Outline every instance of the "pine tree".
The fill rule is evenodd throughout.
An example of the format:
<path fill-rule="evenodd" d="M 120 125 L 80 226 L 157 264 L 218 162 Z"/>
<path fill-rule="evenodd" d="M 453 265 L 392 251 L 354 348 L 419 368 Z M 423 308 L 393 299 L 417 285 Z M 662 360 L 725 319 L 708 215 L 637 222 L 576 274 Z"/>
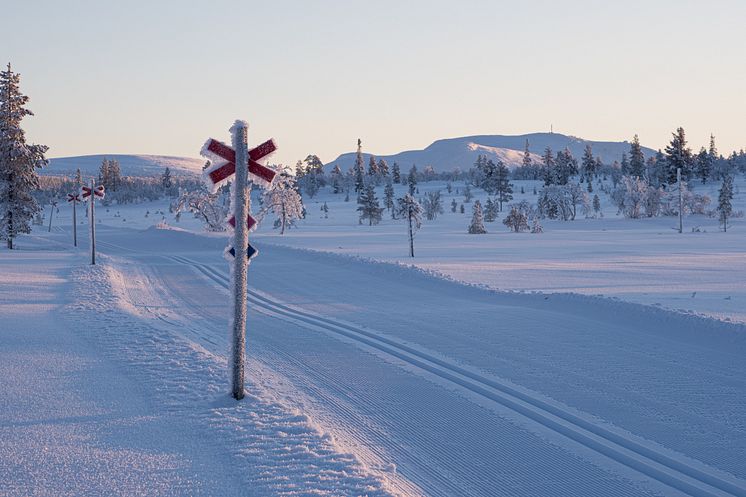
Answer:
<path fill-rule="evenodd" d="M 119 161 L 116 159 L 112 159 L 109 163 L 109 185 L 108 189 L 112 191 L 117 191 L 121 183 L 121 169 Z"/>
<path fill-rule="evenodd" d="M 407 181 L 409 188 L 409 194 L 414 195 L 416 190 L 417 180 L 417 170 L 416 165 L 413 165 L 408 174 Z"/>
<path fill-rule="evenodd" d="M 630 163 L 627 156 L 626 152 L 623 152 L 621 161 L 620 166 L 620 170 L 621 168 L 622 175 L 630 175 Z"/>
<path fill-rule="evenodd" d="M 435 192 L 427 192 L 424 200 L 422 204 L 426 218 L 429 220 L 435 220 L 440 213 L 441 215 L 444 211 L 440 191 Z"/>
<path fill-rule="evenodd" d="M 669 145 L 665 148 L 666 158 L 666 180 L 669 185 L 674 185 L 677 181 L 677 169 L 681 169 L 682 178 L 687 182 L 691 176 L 692 155 L 691 151 L 687 146 L 684 129 L 679 127 L 673 137 Z"/>
<path fill-rule="evenodd" d="M 593 155 L 592 148 L 590 144 L 586 144 L 581 162 L 582 172 L 590 183 L 595 176 L 596 172 L 596 163 L 595 159 Z"/>
<path fill-rule="evenodd" d="M 711 175 L 714 163 L 711 156 L 707 150 L 703 146 L 697 156 L 696 163 L 696 171 L 697 175 L 701 180 L 704 185 L 707 180 Z"/>
<path fill-rule="evenodd" d="M 335 165 L 333 169 L 330 174 L 331 178 L 331 182 L 333 193 L 338 194 L 343 190 L 343 183 L 344 181 L 343 174 L 339 165 Z"/>
<path fill-rule="evenodd" d="M 358 202 L 359 206 L 357 209 L 360 213 L 360 223 L 366 219 L 369 221 L 369 227 L 380 222 L 382 218 L 382 213 L 384 209 L 380 207 L 373 185 L 368 185 L 365 190 L 364 194 L 359 197 Z"/>
<path fill-rule="evenodd" d="M 498 216 L 499 208 L 498 204 L 488 197 L 485 205 L 483 213 L 485 222 L 494 222 Z"/>
<path fill-rule="evenodd" d="M 457 211 L 458 204 L 455 199 L 452 199 L 451 206 L 451 211 L 452 213 L 456 213 Z"/>
<path fill-rule="evenodd" d="M 358 139 L 358 144 L 354 169 L 354 173 L 355 177 L 354 184 L 355 191 L 359 196 L 365 187 L 365 173 L 364 166 L 361 143 L 361 139 Z"/>
<path fill-rule="evenodd" d="M 601 205 L 599 196 L 596 193 L 593 198 L 593 209 L 597 216 L 598 215 L 599 215 L 601 211 Z"/>
<path fill-rule="evenodd" d="M 399 215 L 407 220 L 408 224 L 408 231 L 410 250 L 410 257 L 414 257 L 414 246 L 413 241 L 415 232 L 421 227 L 422 215 L 422 208 L 415 198 L 411 194 L 407 194 L 402 198 L 398 199 L 398 205 L 396 210 Z"/>
<path fill-rule="evenodd" d="M 389 167 L 387 163 L 384 159 L 380 159 L 378 163 L 378 171 L 381 178 L 385 178 L 389 176 Z"/>
<path fill-rule="evenodd" d="M 384 191 L 384 204 L 385 208 L 391 212 L 394 219 L 395 219 L 394 204 L 394 189 L 393 185 L 390 180 L 386 185 Z"/>
<path fill-rule="evenodd" d="M 370 178 L 374 179 L 374 180 L 378 178 L 379 174 L 378 164 L 376 161 L 375 157 L 371 156 L 370 155 L 367 174 Z"/>
<path fill-rule="evenodd" d="M 720 221 L 725 232 L 727 232 L 728 220 L 732 214 L 732 206 L 731 201 L 733 197 L 733 179 L 731 175 L 726 175 L 723 180 L 718 199 L 718 210 L 720 217 Z"/>
<path fill-rule="evenodd" d="M 472 194 L 471 190 L 470 185 L 467 184 L 465 187 L 463 195 L 464 195 L 464 203 L 470 203 L 472 198 Z"/>
<path fill-rule="evenodd" d="M 20 75 L 12 71 L 10 63 L 6 70 L 0 72 L 0 239 L 7 239 L 7 247 L 12 250 L 14 241 L 17 236 L 31 231 L 31 222 L 40 209 L 31 192 L 39 188 L 39 180 L 36 169 L 46 166 L 48 162 L 44 155 L 48 148 L 43 145 L 27 144 L 21 122 L 25 116 L 34 114 L 25 108 L 28 98 L 20 92 Z"/>
<path fill-rule="evenodd" d="M 83 184 L 82 175 L 80 168 L 78 168 L 77 167 L 74 181 L 75 183 L 75 187 L 76 191 L 81 189 L 79 188 L 81 188 Z"/>
<path fill-rule="evenodd" d="M 164 190 L 168 190 L 172 187 L 172 183 L 171 172 L 169 167 L 166 167 L 163 173 L 161 180 L 161 184 Z"/>
<path fill-rule="evenodd" d="M 524 154 L 522 160 L 522 166 L 525 168 L 531 168 L 532 164 L 532 160 L 529 149 L 529 141 L 530 140 L 526 139 L 525 144 Z"/>
<path fill-rule="evenodd" d="M 543 177 L 545 185 L 550 185 L 555 183 L 555 162 L 552 150 L 550 147 L 546 147 L 543 157 Z"/>
<path fill-rule="evenodd" d="M 497 200 L 499 204 L 499 209 L 501 213 L 503 209 L 503 203 L 511 201 L 513 198 L 513 186 L 509 180 L 509 169 L 502 163 L 504 162 L 498 160 L 497 167 L 497 184 L 496 186 Z"/>
<path fill-rule="evenodd" d="M 471 223 L 468 228 L 468 234 L 483 234 L 487 233 L 487 232 L 484 226 L 484 221 L 482 208 L 481 204 L 479 200 L 475 200 L 473 208 L 473 215 Z"/>
<path fill-rule="evenodd" d="M 629 174 L 632 176 L 639 178 L 643 178 L 645 173 L 645 160 L 639 140 L 638 135 L 635 134 L 632 142 L 630 146 L 630 151 Z"/>
<path fill-rule="evenodd" d="M 392 167 L 392 178 L 394 183 L 397 184 L 401 184 L 402 182 L 401 174 L 399 164 L 395 162 L 394 163 Z"/>

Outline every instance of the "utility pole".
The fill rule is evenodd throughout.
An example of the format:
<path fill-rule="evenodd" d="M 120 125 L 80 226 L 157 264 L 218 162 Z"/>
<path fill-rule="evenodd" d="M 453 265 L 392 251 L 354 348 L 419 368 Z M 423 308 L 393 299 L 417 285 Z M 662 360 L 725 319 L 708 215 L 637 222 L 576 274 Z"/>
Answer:
<path fill-rule="evenodd" d="M 246 255 L 248 248 L 248 226 L 245 221 L 249 213 L 248 189 L 249 185 L 248 172 L 248 142 L 247 123 L 237 120 L 232 127 L 232 144 L 235 151 L 235 182 L 233 186 L 234 192 L 234 215 L 237 221 L 235 226 L 233 246 L 236 254 L 233 261 L 234 299 L 234 313 L 232 327 L 232 349 L 231 360 L 232 396 L 237 400 L 244 398 L 245 358 L 247 310 L 247 277 L 248 261 Z"/>

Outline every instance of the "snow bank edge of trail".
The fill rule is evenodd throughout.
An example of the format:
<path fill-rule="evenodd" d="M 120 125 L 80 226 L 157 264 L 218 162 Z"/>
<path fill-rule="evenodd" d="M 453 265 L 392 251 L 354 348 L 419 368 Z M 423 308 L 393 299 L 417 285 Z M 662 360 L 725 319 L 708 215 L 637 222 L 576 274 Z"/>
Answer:
<path fill-rule="evenodd" d="M 123 371 L 152 393 L 154 402 L 170 412 L 179 415 L 194 432 L 195 439 L 225 453 L 231 460 L 236 476 L 246 487 L 236 489 L 236 495 L 319 495 L 382 496 L 393 495 L 385 476 L 368 468 L 354 455 L 340 451 L 330 435 L 322 433 L 309 417 L 290 406 L 281 404 L 272 394 L 256 383 L 247 382 L 247 396 L 238 404 L 229 395 L 226 358 L 218 356 L 162 327 L 154 326 L 137 316 L 127 299 L 123 286 L 124 275 L 105 258 L 99 266 L 79 266 L 73 270 L 73 300 L 65 309 L 65 317 L 71 322 L 80 322 L 81 315 L 90 317 L 91 326 L 78 326 L 78 331 L 107 358 L 121 366 Z"/>

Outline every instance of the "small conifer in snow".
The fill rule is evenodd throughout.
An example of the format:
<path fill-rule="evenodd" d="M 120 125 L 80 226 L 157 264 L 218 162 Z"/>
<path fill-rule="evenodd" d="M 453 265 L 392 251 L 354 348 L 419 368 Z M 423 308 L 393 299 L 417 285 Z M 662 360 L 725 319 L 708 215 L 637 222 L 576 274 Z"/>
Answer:
<path fill-rule="evenodd" d="M 372 185 L 368 185 L 366 188 L 364 193 L 359 197 L 358 202 L 359 205 L 357 209 L 360 213 L 359 223 L 362 224 L 363 220 L 367 219 L 370 226 L 377 224 L 382 220 L 382 213 L 384 209 L 379 206 L 379 203 Z"/>
<path fill-rule="evenodd" d="M 719 192 L 718 205 L 719 218 L 724 231 L 727 232 L 728 220 L 732 214 L 732 206 L 731 201 L 733 197 L 733 178 L 729 175 L 725 175 L 721 188 Z"/>
<path fill-rule="evenodd" d="M 479 200 L 475 200 L 473 207 L 473 215 L 471 223 L 468 228 L 468 234 L 483 234 L 487 233 L 484 224 L 483 212 L 481 204 Z"/>
<path fill-rule="evenodd" d="M 398 199 L 397 213 L 403 218 L 407 220 L 410 252 L 410 257 L 414 257 L 414 244 L 413 246 L 414 233 L 421 227 L 422 215 L 423 209 L 417 200 L 410 194 L 406 194 L 404 198 Z"/>

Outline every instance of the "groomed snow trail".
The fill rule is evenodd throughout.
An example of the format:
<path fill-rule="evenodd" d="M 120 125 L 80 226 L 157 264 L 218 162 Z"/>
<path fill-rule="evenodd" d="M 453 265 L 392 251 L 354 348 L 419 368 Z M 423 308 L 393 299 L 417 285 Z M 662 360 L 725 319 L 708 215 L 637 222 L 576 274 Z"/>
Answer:
<path fill-rule="evenodd" d="M 440 280 L 415 270 L 278 247 L 267 247 L 250 272 L 251 295 L 248 352 L 251 359 L 249 374 L 286 401 L 295 404 L 371 468 L 388 477 L 401 493 L 439 495 L 746 495 L 742 463 L 746 445 L 744 430 L 744 328 L 632 305 L 584 297 L 499 294 Z M 149 230 L 139 234 L 148 243 L 135 245 L 113 235 L 108 249 L 147 268 L 148 279 L 129 292 L 150 315 L 218 354 L 227 346 L 226 264 L 216 262 L 222 241 L 176 232 Z M 160 299 L 147 295 L 148 286 Z"/>

